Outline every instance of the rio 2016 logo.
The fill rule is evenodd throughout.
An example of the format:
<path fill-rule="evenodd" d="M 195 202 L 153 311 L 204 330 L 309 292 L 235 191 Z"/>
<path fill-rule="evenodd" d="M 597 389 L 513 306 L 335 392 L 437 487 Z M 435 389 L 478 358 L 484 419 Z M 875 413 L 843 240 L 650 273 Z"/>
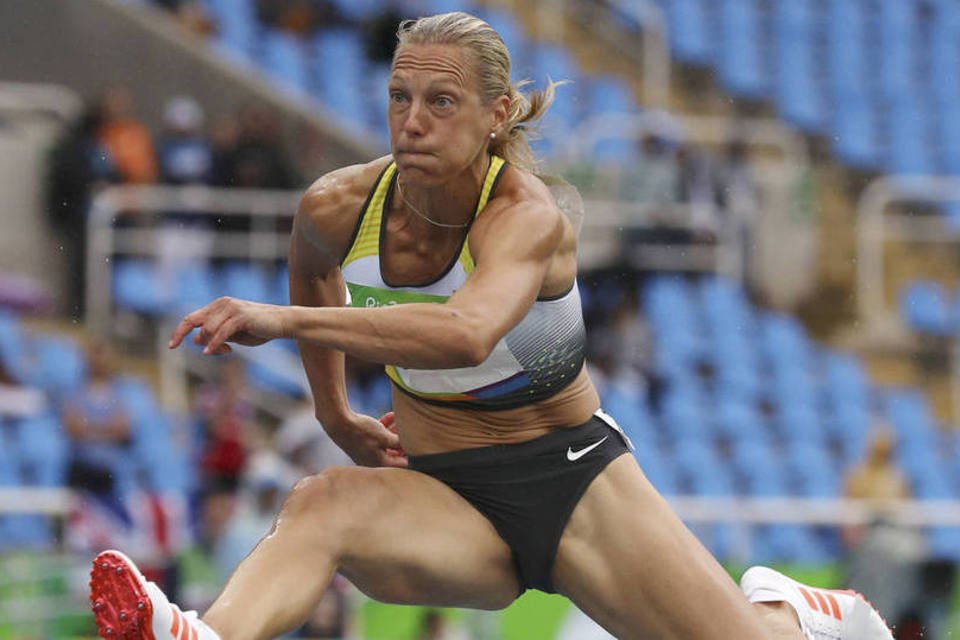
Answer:
<path fill-rule="evenodd" d="M 370 308 L 384 306 L 391 306 L 399 304 L 394 300 L 387 301 L 386 303 L 382 303 L 373 296 L 369 296 L 365 299 L 364 306 Z"/>

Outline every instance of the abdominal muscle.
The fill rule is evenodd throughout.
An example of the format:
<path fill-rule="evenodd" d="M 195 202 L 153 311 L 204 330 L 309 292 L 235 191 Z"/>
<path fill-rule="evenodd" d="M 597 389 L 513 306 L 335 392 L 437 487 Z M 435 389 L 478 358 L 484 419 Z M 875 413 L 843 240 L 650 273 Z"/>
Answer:
<path fill-rule="evenodd" d="M 587 421 L 599 407 L 598 395 L 584 368 L 573 381 L 556 395 L 532 405 L 497 411 L 449 408 L 424 402 L 394 388 L 393 393 L 393 404 L 401 445 L 408 455 L 433 454 L 500 444 L 514 444 L 534 439 L 559 428 L 579 426 Z"/>

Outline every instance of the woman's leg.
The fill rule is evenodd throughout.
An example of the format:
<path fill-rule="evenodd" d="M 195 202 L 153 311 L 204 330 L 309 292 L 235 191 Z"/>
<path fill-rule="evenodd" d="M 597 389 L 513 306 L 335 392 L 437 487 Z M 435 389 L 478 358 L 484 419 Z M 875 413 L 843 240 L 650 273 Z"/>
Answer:
<path fill-rule="evenodd" d="M 203 618 L 224 640 L 273 637 L 300 625 L 320 599 L 335 570 L 339 570 L 366 594 L 383 601 L 408 604 L 428 604 L 492 609 L 506 606 L 519 594 L 510 551 L 489 522 L 455 492 L 427 475 L 407 470 L 350 467 L 330 470 L 299 482 L 285 502 L 272 530 L 234 572 L 220 596 Z"/>
<path fill-rule="evenodd" d="M 574 511 L 561 540 L 554 569 L 555 587 L 621 640 L 656 638 L 686 640 L 772 640 L 802 640 L 799 626 L 786 617 L 793 613 L 765 605 L 764 614 L 748 602 L 728 574 L 683 524 L 648 481 L 630 454 L 614 460 L 593 482 Z"/>

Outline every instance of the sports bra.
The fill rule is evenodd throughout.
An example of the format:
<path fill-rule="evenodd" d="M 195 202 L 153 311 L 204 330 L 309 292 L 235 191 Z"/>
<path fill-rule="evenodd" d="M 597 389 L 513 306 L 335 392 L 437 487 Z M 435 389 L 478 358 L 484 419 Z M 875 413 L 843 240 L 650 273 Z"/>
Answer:
<path fill-rule="evenodd" d="M 476 366 L 448 369 L 425 370 L 386 365 L 385 372 L 399 389 L 425 402 L 451 407 L 488 410 L 509 409 L 533 403 L 554 395 L 575 379 L 584 362 L 585 332 L 578 289 L 575 283 L 565 294 L 551 298 L 538 298 L 523 319 L 500 340 L 485 361 Z M 391 286 L 383 278 L 380 258 L 383 244 L 384 220 L 396 181 L 396 164 L 391 162 L 375 181 L 362 210 L 341 267 L 347 290 L 347 304 L 354 307 L 373 307 L 409 303 L 444 303 L 467 279 L 475 267 L 467 240 L 469 225 L 459 250 L 442 274 L 430 282 L 414 286 Z M 484 208 L 508 164 L 501 158 L 493 155 L 470 226 Z"/>

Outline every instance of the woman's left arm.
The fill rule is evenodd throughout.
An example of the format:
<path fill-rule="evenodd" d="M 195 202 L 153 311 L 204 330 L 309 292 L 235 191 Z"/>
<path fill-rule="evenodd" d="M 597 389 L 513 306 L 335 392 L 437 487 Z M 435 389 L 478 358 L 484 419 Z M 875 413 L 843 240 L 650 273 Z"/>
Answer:
<path fill-rule="evenodd" d="M 204 353 L 224 353 L 230 351 L 229 342 L 251 345 L 282 337 L 308 341 L 366 360 L 410 368 L 430 369 L 474 366 L 484 361 L 499 340 L 523 318 L 543 285 L 544 277 L 564 233 L 559 212 L 548 206 L 527 202 L 485 212 L 471 232 L 471 246 L 477 266 L 466 281 L 444 304 L 416 303 L 370 308 L 272 306 L 224 297 L 186 316 L 175 331 L 170 346 L 175 348 L 193 328 L 201 328 L 194 341 L 205 346 Z"/>

